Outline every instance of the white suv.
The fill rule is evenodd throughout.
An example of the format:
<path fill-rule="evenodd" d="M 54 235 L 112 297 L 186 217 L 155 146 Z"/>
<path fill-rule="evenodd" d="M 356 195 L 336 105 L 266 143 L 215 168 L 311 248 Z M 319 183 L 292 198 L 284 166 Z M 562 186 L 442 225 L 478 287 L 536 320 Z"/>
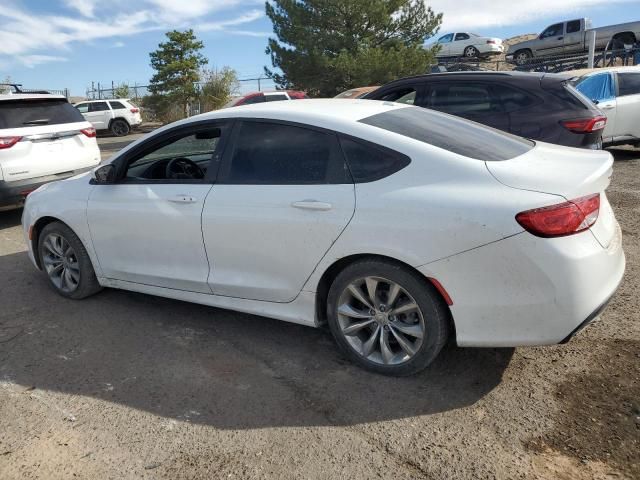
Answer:
<path fill-rule="evenodd" d="M 128 135 L 133 127 L 141 125 L 142 121 L 139 108 L 127 99 L 112 99 L 110 100 L 97 100 L 81 102 L 74 105 L 82 114 L 86 120 L 92 123 L 96 130 L 109 130 L 114 136 L 123 136 Z"/>
<path fill-rule="evenodd" d="M 0 96 L 0 210 L 17 207 L 23 204 L 27 195 L 41 185 L 56 180 L 67 178 L 91 169 L 100 163 L 100 153 L 96 140 L 96 131 L 63 96 L 44 94 L 10 94 Z"/>

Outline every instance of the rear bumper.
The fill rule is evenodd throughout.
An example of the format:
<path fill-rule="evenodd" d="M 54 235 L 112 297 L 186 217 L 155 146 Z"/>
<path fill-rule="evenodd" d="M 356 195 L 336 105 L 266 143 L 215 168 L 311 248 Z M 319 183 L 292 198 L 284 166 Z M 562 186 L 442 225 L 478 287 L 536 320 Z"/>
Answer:
<path fill-rule="evenodd" d="M 91 170 L 96 167 L 93 166 L 64 173 L 9 182 L 5 181 L 0 181 L 0 209 L 19 208 L 24 205 L 25 200 L 28 194 L 35 190 L 42 185 L 55 181 L 65 179 Z"/>
<path fill-rule="evenodd" d="M 423 274 L 437 279 L 451 296 L 453 303 L 451 310 L 455 325 L 457 344 L 462 346 L 503 347 L 556 344 L 566 341 L 599 314 L 621 283 L 625 268 L 625 258 L 621 243 L 621 235 L 619 231 L 606 249 L 601 246 L 591 231 L 567 237 L 548 239 L 541 239 L 527 233 L 518 234 L 498 242 L 420 267 Z"/>

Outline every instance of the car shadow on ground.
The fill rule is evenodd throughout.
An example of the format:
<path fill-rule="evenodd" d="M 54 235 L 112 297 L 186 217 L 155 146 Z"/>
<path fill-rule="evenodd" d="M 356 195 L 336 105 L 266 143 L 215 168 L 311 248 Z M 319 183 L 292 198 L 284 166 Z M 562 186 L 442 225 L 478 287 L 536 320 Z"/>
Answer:
<path fill-rule="evenodd" d="M 25 253 L 0 256 L 0 271 L 3 311 L 0 317 L 0 379 L 25 387 L 92 397 L 146 411 L 172 419 L 189 421 L 227 429 L 239 429 L 287 426 L 347 425 L 425 415 L 461 408 L 475 403 L 498 385 L 513 354 L 513 349 L 463 349 L 447 347 L 433 365 L 420 374 L 407 378 L 391 378 L 369 373 L 350 364 L 339 355 L 327 331 L 229 311 L 123 291 L 107 290 L 80 302 L 61 298 L 48 287 L 46 278 L 32 267 Z"/>
<path fill-rule="evenodd" d="M 611 147 L 606 150 L 613 155 L 615 161 L 624 161 L 637 160 L 639 156 L 639 150 L 630 148 Z"/>
<path fill-rule="evenodd" d="M 0 231 L 7 228 L 11 228 L 17 226 L 21 224 L 21 218 L 23 210 L 22 208 L 18 208 L 20 209 L 15 209 L 3 211 L 0 211 Z"/>

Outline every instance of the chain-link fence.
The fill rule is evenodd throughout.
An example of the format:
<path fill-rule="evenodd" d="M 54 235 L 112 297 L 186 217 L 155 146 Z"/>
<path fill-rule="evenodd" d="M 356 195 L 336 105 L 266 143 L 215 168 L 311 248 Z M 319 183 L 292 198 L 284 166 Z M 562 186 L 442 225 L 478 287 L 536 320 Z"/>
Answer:
<path fill-rule="evenodd" d="M 0 83 L 0 94 L 8 94 L 31 93 L 46 93 L 65 96 L 67 98 L 71 97 L 67 88 L 63 89 L 30 88 L 24 88 L 22 84 L 8 83 Z"/>
<path fill-rule="evenodd" d="M 454 58 L 440 60 L 437 66 L 432 71 L 476 71 L 480 70 L 499 71 L 522 71 L 555 73 L 586 68 L 589 66 L 589 56 L 586 52 L 577 54 L 566 54 L 531 58 L 521 63 L 505 60 Z M 640 47 L 631 49 L 606 50 L 595 53 L 593 64 L 594 68 L 614 66 L 625 66 L 640 65 Z"/>

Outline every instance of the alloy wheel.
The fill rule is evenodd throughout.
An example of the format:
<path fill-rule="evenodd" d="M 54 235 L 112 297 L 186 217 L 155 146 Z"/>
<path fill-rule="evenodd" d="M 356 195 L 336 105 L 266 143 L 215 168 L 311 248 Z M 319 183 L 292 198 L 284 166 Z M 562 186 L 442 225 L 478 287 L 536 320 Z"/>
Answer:
<path fill-rule="evenodd" d="M 402 286 L 392 281 L 379 277 L 368 276 L 351 282 L 339 297 L 337 312 L 338 323 L 344 337 L 352 349 L 362 357 L 374 363 L 384 365 L 399 365 L 407 362 L 418 352 L 425 338 L 425 322 L 418 303 Z"/>
<path fill-rule="evenodd" d="M 42 260 L 47 274 L 52 283 L 60 290 L 67 293 L 74 292 L 78 287 L 80 280 L 80 267 L 77 255 L 69 243 L 65 238 L 58 234 L 50 233 L 44 240 L 42 244 L 43 249 L 42 256 Z"/>

